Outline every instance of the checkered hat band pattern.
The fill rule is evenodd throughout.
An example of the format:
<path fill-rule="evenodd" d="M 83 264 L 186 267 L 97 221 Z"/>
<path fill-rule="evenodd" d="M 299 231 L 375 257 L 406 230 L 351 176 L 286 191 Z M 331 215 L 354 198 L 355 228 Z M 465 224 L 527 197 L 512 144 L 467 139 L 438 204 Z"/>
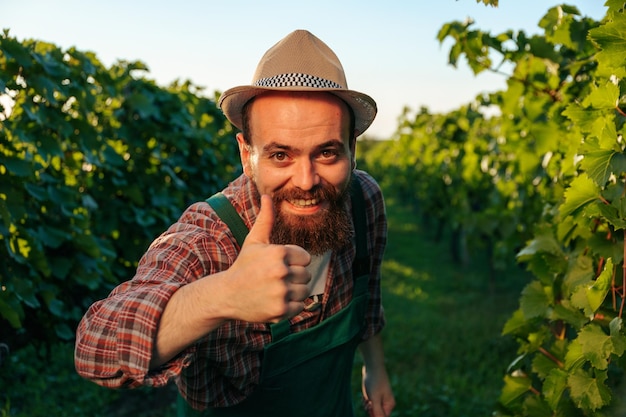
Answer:
<path fill-rule="evenodd" d="M 254 83 L 255 86 L 260 87 L 301 87 L 322 88 L 343 89 L 344 87 L 332 81 L 307 74 L 297 73 L 292 73 L 288 74 L 282 74 L 271 77 L 263 78 Z"/>

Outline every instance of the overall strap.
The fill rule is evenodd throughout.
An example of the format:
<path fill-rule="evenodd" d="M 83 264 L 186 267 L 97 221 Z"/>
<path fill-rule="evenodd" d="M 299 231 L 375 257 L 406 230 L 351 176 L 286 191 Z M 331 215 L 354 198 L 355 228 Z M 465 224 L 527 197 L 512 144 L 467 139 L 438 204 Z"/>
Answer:
<path fill-rule="evenodd" d="M 352 213 L 355 231 L 356 251 L 356 255 L 353 264 L 353 279 L 355 280 L 360 276 L 369 274 L 370 270 L 370 260 L 367 245 L 367 232 L 366 205 L 362 187 L 359 180 L 355 177 L 351 183 Z"/>
<path fill-rule="evenodd" d="M 219 192 L 205 200 L 211 206 L 221 219 L 230 229 L 240 247 L 242 247 L 249 230 L 233 206 L 223 193 Z"/>

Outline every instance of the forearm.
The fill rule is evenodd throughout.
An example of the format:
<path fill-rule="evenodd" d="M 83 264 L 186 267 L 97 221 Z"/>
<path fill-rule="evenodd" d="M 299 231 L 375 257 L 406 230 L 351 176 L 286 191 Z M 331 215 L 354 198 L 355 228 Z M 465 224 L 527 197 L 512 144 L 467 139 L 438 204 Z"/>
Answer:
<path fill-rule="evenodd" d="M 372 370 L 372 371 L 381 367 L 384 369 L 384 352 L 381 334 L 379 333 L 362 342 L 359 346 L 359 350 L 362 356 L 364 363 L 364 367 L 368 370 Z"/>
<path fill-rule="evenodd" d="M 172 295 L 164 310 L 159 323 L 156 335 L 150 363 L 150 369 L 155 369 L 170 360 L 199 339 L 217 328 L 227 319 L 226 310 L 221 301 L 227 298 L 223 284 L 224 273 L 220 273 L 198 280 L 182 287 Z"/>

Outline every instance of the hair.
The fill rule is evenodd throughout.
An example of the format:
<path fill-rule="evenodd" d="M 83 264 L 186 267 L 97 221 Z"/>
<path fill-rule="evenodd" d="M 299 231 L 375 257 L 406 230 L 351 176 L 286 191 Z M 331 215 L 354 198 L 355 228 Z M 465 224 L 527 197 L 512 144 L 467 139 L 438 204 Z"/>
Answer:
<path fill-rule="evenodd" d="M 247 145 L 251 145 L 251 138 L 252 132 L 250 126 L 250 114 L 251 104 L 255 101 L 256 96 L 245 103 L 242 109 L 242 132 L 245 141 Z M 355 115 L 353 109 L 342 99 L 348 110 L 349 114 L 349 145 L 353 146 L 356 139 L 355 134 Z"/>

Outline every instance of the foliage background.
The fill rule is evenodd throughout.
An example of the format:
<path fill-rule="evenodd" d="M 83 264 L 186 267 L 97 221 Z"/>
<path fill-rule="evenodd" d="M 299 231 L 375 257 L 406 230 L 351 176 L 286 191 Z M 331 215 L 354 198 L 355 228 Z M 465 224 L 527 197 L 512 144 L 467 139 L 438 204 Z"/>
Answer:
<path fill-rule="evenodd" d="M 5 32 L 0 38 L 0 89 L 11 104 L 1 109 L 0 146 L 0 260 L 0 340 L 11 342 L 12 350 L 31 343 L 73 339 L 73 329 L 85 310 L 94 300 L 103 296 L 116 284 L 132 277 L 137 262 L 153 238 L 166 228 L 188 204 L 221 189 L 239 170 L 238 156 L 229 126 L 213 100 L 201 97 L 196 87 L 188 82 L 163 88 L 144 77 L 144 66 L 139 62 L 122 62 L 105 69 L 94 55 L 73 49 L 65 50 L 41 41 L 18 41 Z"/>
<path fill-rule="evenodd" d="M 522 292 L 519 308 L 505 325 L 503 332 L 514 337 L 520 346 L 507 371 L 497 413 L 504 416 L 596 416 L 622 413 L 621 395 L 626 343 L 622 320 L 626 281 L 624 270 L 625 183 L 624 132 L 626 93 L 626 29 L 623 1 L 608 0 L 606 17 L 600 22 L 582 17 L 575 7 L 564 5 L 551 7 L 539 23 L 545 33 L 530 37 L 522 32 L 509 31 L 495 35 L 472 28 L 472 22 L 451 22 L 439 31 L 439 40 L 453 39 L 448 61 L 455 66 L 463 57 L 474 72 L 492 71 L 505 74 L 500 68 L 510 68 L 506 90 L 477 97 L 475 102 L 447 114 L 430 114 L 426 109 L 402 121 L 396 140 L 376 148 L 367 157 L 373 174 L 394 190 L 442 236 L 447 230 L 452 238 L 451 251 L 459 262 L 467 264 L 481 248 L 488 251 L 493 280 L 505 273 L 506 266 L 516 258 L 535 276 Z"/>
<path fill-rule="evenodd" d="M 453 39 L 448 62 L 455 66 L 463 58 L 475 73 L 508 69 L 506 90 L 477 97 L 475 101 L 447 114 L 432 114 L 426 109 L 402 116 L 396 137 L 381 143 L 360 145 L 368 149 L 362 162 L 380 181 L 390 200 L 411 209 L 411 216 L 440 245 L 443 241 L 462 272 L 482 262 L 490 291 L 497 291 L 503 280 L 511 279 L 516 257 L 532 274 L 521 293 L 519 307 L 503 326 L 503 334 L 518 345 L 515 353 L 502 349 L 507 365 L 501 392 L 492 408 L 500 416 L 590 416 L 621 415 L 625 341 L 622 317 L 626 287 L 624 231 L 626 224 L 626 159 L 624 155 L 626 22 L 624 1 L 607 0 L 607 16 L 599 22 L 580 16 L 576 8 L 565 5 L 551 7 L 539 24 L 545 33 L 531 36 L 513 30 L 494 35 L 473 28 L 471 22 L 451 22 L 440 29 L 439 40 Z M 57 341 L 71 341 L 76 322 L 93 299 L 103 296 L 118 282 L 129 278 L 148 243 L 190 203 L 217 191 L 240 170 L 231 128 L 213 103 L 189 82 L 162 88 L 146 78 L 142 63 L 119 62 L 107 70 L 93 55 L 71 49 L 64 51 L 44 42 L 18 41 L 5 32 L 0 39 L 0 88 L 11 101 L 0 113 L 0 241 L 0 339 L 12 351 L 53 359 Z M 399 393 L 425 401 L 422 390 L 405 393 L 406 381 L 394 381 Z M 440 392 L 450 403 L 443 407 L 450 416 L 463 411 L 452 407 L 456 392 Z M 409 401 L 404 406 L 423 413 L 437 412 Z M 425 346 L 406 336 L 402 340 L 419 352 Z M 11 399 L 21 397 L 6 395 L 4 414 L 12 415 Z M 456 327 L 448 337 L 464 331 Z M 455 287 L 446 290 L 455 297 Z"/>

